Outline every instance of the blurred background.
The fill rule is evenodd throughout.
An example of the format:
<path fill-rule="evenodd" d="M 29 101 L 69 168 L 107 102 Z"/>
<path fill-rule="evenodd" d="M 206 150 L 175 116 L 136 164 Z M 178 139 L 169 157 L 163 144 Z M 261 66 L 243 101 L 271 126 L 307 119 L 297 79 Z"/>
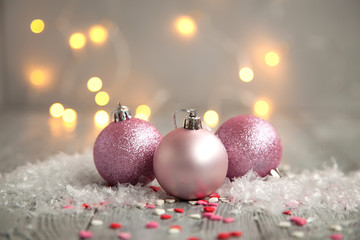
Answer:
<path fill-rule="evenodd" d="M 181 108 L 196 108 L 206 124 L 214 130 L 231 117 L 241 114 L 254 114 L 267 120 L 278 130 L 283 142 L 283 163 L 298 169 L 317 167 L 334 159 L 344 171 L 359 169 L 360 115 L 360 69 L 358 59 L 360 55 L 360 1 L 323 0 L 313 1 L 277 0 L 264 1 L 246 0 L 173 1 L 65 0 L 52 1 L 44 0 L 0 0 L 0 144 L 0 172 L 9 171 L 26 162 L 35 162 L 62 151 L 68 153 L 81 152 L 85 149 L 91 148 L 99 131 L 111 121 L 111 113 L 119 101 L 131 108 L 134 116 L 150 121 L 164 134 L 173 129 L 172 115 L 175 110 Z"/>

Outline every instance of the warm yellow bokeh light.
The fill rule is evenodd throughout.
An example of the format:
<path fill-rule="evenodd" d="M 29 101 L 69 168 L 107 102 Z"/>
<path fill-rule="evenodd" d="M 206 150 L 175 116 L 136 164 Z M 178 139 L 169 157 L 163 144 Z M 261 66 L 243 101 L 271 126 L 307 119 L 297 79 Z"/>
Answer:
<path fill-rule="evenodd" d="M 110 119 L 108 114 L 107 112 L 103 110 L 100 110 L 96 112 L 94 116 L 94 119 L 96 126 L 101 127 L 103 127 L 108 124 L 109 120 Z"/>
<path fill-rule="evenodd" d="M 105 42 L 107 40 L 108 34 L 107 29 L 100 25 L 96 25 L 92 27 L 91 26 L 89 33 L 90 40 L 97 44 L 101 44 Z"/>
<path fill-rule="evenodd" d="M 151 113 L 151 110 L 149 106 L 145 105 L 139 105 L 136 110 L 136 115 L 141 114 L 145 115 L 146 117 L 150 117 Z"/>
<path fill-rule="evenodd" d="M 182 16 L 176 20 L 176 28 L 179 33 L 186 36 L 189 36 L 194 34 L 196 30 L 196 25 L 195 21 L 191 18 L 187 16 Z"/>
<path fill-rule="evenodd" d="M 44 85 L 46 82 L 46 75 L 44 71 L 39 69 L 37 69 L 32 71 L 30 77 L 30 81 L 33 85 L 38 86 Z"/>
<path fill-rule="evenodd" d="M 65 109 L 65 111 L 63 113 L 62 117 L 64 121 L 68 123 L 73 122 L 75 122 L 77 118 L 77 114 L 75 110 L 68 108 L 69 109 Z"/>
<path fill-rule="evenodd" d="M 71 35 L 69 39 L 69 44 L 71 48 L 76 49 L 80 49 L 84 47 L 86 43 L 86 39 L 84 35 L 85 34 L 79 33 L 75 33 Z"/>
<path fill-rule="evenodd" d="M 143 113 L 137 113 L 135 116 L 135 118 L 141 119 L 147 121 L 148 121 L 148 116 Z"/>
<path fill-rule="evenodd" d="M 64 112 L 64 108 L 62 104 L 58 103 L 53 103 L 55 104 L 52 104 L 49 110 L 51 116 L 55 118 L 58 118 L 62 116 Z"/>
<path fill-rule="evenodd" d="M 35 33 L 39 33 L 43 32 L 43 31 L 45 27 L 44 21 L 40 19 L 35 19 L 31 22 L 30 27 L 31 31 Z"/>
<path fill-rule="evenodd" d="M 217 126 L 219 121 L 219 117 L 217 112 L 213 110 L 209 110 L 205 112 L 204 116 L 204 120 L 207 125 L 212 128 Z"/>
<path fill-rule="evenodd" d="M 93 77 L 88 80 L 87 85 L 88 89 L 92 92 L 96 92 L 100 90 L 102 87 L 102 80 L 98 77 Z"/>
<path fill-rule="evenodd" d="M 244 67 L 239 70 L 239 75 L 240 79 L 244 82 L 250 82 L 252 81 L 254 77 L 254 74 L 253 70 L 249 67 Z"/>
<path fill-rule="evenodd" d="M 254 107 L 254 111 L 255 115 L 262 117 L 266 117 L 269 113 L 270 107 L 269 103 L 265 100 L 259 100 L 255 102 Z"/>
<path fill-rule="evenodd" d="M 265 62 L 268 66 L 273 67 L 278 65 L 279 64 L 280 58 L 278 54 L 275 52 L 271 51 L 267 53 L 266 52 L 265 58 Z"/>
<path fill-rule="evenodd" d="M 107 92 L 103 91 L 96 93 L 95 100 L 96 104 L 98 104 L 100 106 L 106 106 L 104 105 L 108 104 L 110 97 L 109 99 L 109 94 Z"/>

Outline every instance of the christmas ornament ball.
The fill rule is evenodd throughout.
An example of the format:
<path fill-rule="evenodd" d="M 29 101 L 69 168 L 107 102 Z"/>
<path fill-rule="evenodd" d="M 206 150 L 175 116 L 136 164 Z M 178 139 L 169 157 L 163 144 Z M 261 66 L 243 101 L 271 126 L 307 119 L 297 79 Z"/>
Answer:
<path fill-rule="evenodd" d="M 154 169 L 157 180 L 163 189 L 168 193 L 176 197 L 187 200 L 203 198 L 214 192 L 223 182 L 226 176 L 228 165 L 228 160 L 226 150 L 220 140 L 213 133 L 201 128 L 200 118 L 195 115 L 186 119 L 191 123 L 198 122 L 199 129 L 192 126 L 186 126 L 183 128 L 177 128 L 166 135 L 161 142 L 156 150 L 154 157 Z"/>
<path fill-rule="evenodd" d="M 227 174 L 227 177 L 231 179 L 235 177 L 239 177 L 245 175 L 249 170 L 253 169 L 260 177 L 266 176 L 270 171 L 278 166 L 281 160 L 282 152 L 282 147 L 280 137 L 272 125 L 268 122 L 258 117 L 251 115 L 240 115 L 230 119 L 220 126 L 220 128 L 216 131 L 216 135 L 220 138 L 227 151 L 229 160 L 229 166 Z"/>
<path fill-rule="evenodd" d="M 106 182 L 111 185 L 114 185 L 118 183 L 129 183 L 133 185 L 138 184 L 136 183 L 146 184 L 152 181 L 155 177 L 153 169 L 153 157 L 156 149 L 162 138 L 162 137 L 158 130 L 152 125 L 146 121 L 134 118 L 130 118 L 125 120 L 111 123 L 105 128 L 101 132 L 97 138 L 95 143 L 93 152 L 95 165 L 99 173 Z"/>

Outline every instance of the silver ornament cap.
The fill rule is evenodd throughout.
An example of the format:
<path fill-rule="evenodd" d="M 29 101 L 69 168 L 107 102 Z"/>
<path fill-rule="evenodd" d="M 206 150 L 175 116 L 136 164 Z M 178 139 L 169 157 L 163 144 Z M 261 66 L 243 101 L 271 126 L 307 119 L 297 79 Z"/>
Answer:
<path fill-rule="evenodd" d="M 132 117 L 131 113 L 128 107 L 120 105 L 122 104 L 120 103 L 119 102 L 117 109 L 113 111 L 113 115 L 114 119 L 115 122 L 124 121 L 128 119 L 131 119 Z"/>
<path fill-rule="evenodd" d="M 180 112 L 180 111 L 189 113 L 189 116 L 185 117 L 184 122 L 184 126 L 183 124 L 184 129 L 193 130 L 197 130 L 202 129 L 202 125 L 201 118 L 196 115 L 196 109 L 178 109 L 174 114 L 174 122 L 175 128 L 177 128 L 176 119 L 176 113 Z"/>

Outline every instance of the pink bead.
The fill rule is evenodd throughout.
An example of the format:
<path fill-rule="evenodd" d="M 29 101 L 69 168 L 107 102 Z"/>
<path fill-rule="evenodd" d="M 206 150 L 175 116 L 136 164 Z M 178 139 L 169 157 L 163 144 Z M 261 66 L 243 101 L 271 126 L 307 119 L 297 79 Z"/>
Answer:
<path fill-rule="evenodd" d="M 307 220 L 303 218 L 296 216 L 294 216 L 290 218 L 290 221 L 294 222 L 296 225 L 303 226 L 307 224 Z"/>
<path fill-rule="evenodd" d="M 343 238 L 342 234 L 332 234 L 330 237 L 330 239 L 335 240 L 342 240 Z"/>
<path fill-rule="evenodd" d="M 229 218 L 224 218 L 223 222 L 226 223 L 231 223 L 235 221 L 235 219 L 231 217 L 227 217 Z"/>
<path fill-rule="evenodd" d="M 93 237 L 93 233 L 89 231 L 88 231 L 83 230 L 79 232 L 79 237 L 82 238 L 86 238 L 84 239 L 88 238 L 92 238 Z"/>
<path fill-rule="evenodd" d="M 208 218 L 209 218 L 215 214 L 212 212 L 204 212 L 203 215 L 203 217 Z"/>
<path fill-rule="evenodd" d="M 209 206 L 217 207 L 218 205 L 218 203 L 208 203 L 208 207 Z"/>
<path fill-rule="evenodd" d="M 117 234 L 118 238 L 122 239 L 123 240 L 128 240 L 132 238 L 130 237 L 132 237 L 130 233 L 126 232 L 121 232 Z"/>
<path fill-rule="evenodd" d="M 118 183 L 130 183 L 134 185 L 138 183 L 146 184 L 152 181 L 155 177 L 153 169 L 153 157 L 156 149 L 162 138 L 158 130 L 148 122 L 137 118 L 132 118 L 127 120 L 111 123 L 101 131 L 96 140 L 93 153 L 95 165 L 99 173 L 110 185 L 114 185 Z"/>
<path fill-rule="evenodd" d="M 146 224 L 146 228 L 158 228 L 158 223 L 155 221 L 151 221 Z"/>
<path fill-rule="evenodd" d="M 153 209 L 157 207 L 153 204 L 148 204 L 150 205 L 146 205 L 145 208 Z"/>
<path fill-rule="evenodd" d="M 212 215 L 212 217 L 211 215 L 209 219 L 212 220 L 216 221 L 220 221 L 224 218 L 222 216 L 216 215 Z"/>
<path fill-rule="evenodd" d="M 271 169 L 275 169 L 280 163 L 282 152 L 282 148 L 280 138 L 278 134 L 271 124 L 260 118 L 250 115 L 242 115 L 230 119 L 220 126 L 216 133 L 216 135 L 220 138 L 226 149 L 228 154 L 229 164 L 227 176 L 229 178 L 239 177 L 245 175 L 251 168 L 261 176 L 267 175 Z"/>

